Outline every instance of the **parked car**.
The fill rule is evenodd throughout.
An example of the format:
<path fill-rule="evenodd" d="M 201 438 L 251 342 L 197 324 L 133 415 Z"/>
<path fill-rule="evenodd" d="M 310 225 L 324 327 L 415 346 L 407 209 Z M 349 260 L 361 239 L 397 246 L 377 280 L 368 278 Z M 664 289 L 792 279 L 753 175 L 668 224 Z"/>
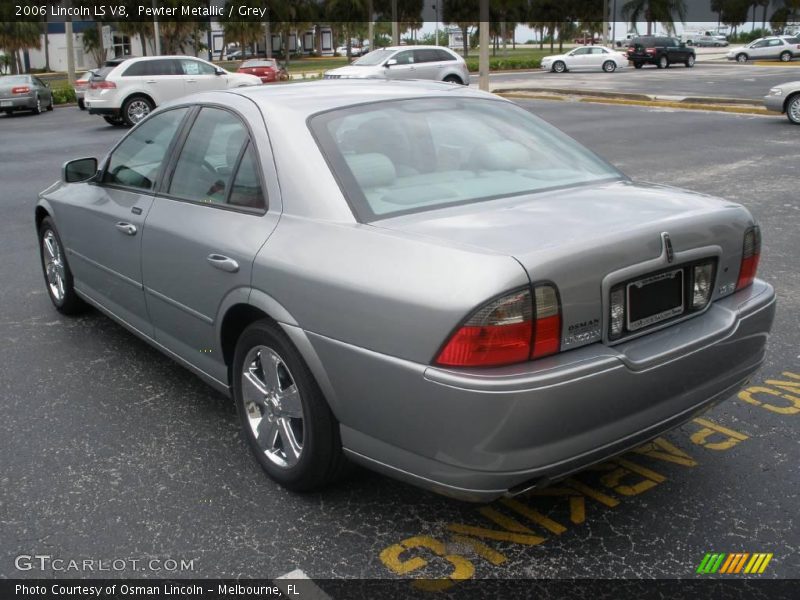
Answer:
<path fill-rule="evenodd" d="M 285 81 L 290 78 L 286 69 L 278 63 L 277 59 L 255 59 L 246 61 L 239 66 L 236 73 L 243 73 L 257 76 L 264 83 L 270 83 L 278 81 Z"/>
<path fill-rule="evenodd" d="M 729 45 L 729 42 L 722 36 L 700 36 L 689 42 L 690 41 L 685 42 L 689 45 L 693 45 L 697 47 L 725 47 Z"/>
<path fill-rule="evenodd" d="M 74 86 L 74 90 L 78 106 L 81 110 L 85 110 L 85 102 L 84 104 L 85 93 L 89 86 L 91 77 L 94 73 L 94 70 L 90 70 L 77 77 Z"/>
<path fill-rule="evenodd" d="M 693 45 L 699 47 L 721 47 L 729 45 L 727 39 L 724 34 L 710 30 L 697 30 L 685 29 L 682 33 L 680 39 L 688 45 Z"/>
<path fill-rule="evenodd" d="M 783 62 L 789 62 L 794 58 L 800 56 L 800 38 L 789 36 L 771 36 L 758 39 L 743 47 L 739 47 L 729 50 L 726 56 L 728 60 L 734 60 L 740 63 L 745 63 L 750 60 L 767 59 L 778 59 Z"/>
<path fill-rule="evenodd" d="M 558 73 L 576 70 L 597 70 L 601 69 L 606 72 L 613 72 L 618 68 L 624 68 L 629 62 L 624 55 L 601 46 L 582 46 L 563 54 L 545 57 L 541 60 L 541 69 Z"/>
<path fill-rule="evenodd" d="M 202 59 L 189 56 L 159 56 L 127 59 L 116 65 L 99 69 L 91 79 L 84 101 L 89 113 L 101 115 L 111 124 L 135 125 L 149 115 L 154 108 L 168 101 L 196 92 L 235 88 L 262 84 L 260 77 L 244 73 L 231 73 Z"/>
<path fill-rule="evenodd" d="M 642 36 L 631 40 L 630 45 L 627 50 L 628 59 L 638 70 L 645 64 L 653 64 L 662 69 L 667 68 L 671 65 L 681 63 L 690 68 L 694 66 L 696 58 L 695 50 L 675 38 L 670 37 Z"/>
<path fill-rule="evenodd" d="M 377 49 L 361 57 L 348 66 L 325 71 L 324 79 L 427 79 L 469 85 L 469 71 L 463 58 L 455 52 L 447 48 L 436 46 L 400 46 Z"/>
<path fill-rule="evenodd" d="M 44 110 L 53 111 L 53 103 L 52 92 L 50 86 L 34 75 L 22 74 L 24 75 L 12 75 L 0 76 L 0 110 L 9 115 L 16 111 L 31 111 L 36 114 L 41 114 Z"/>
<path fill-rule="evenodd" d="M 765 105 L 767 109 L 786 114 L 789 121 L 800 126 L 800 81 L 793 81 L 771 88 L 768 93 L 764 98 Z"/>
<path fill-rule="evenodd" d="M 41 193 L 34 214 L 46 290 L 58 312 L 74 315 L 88 302 L 235 399 L 246 441 L 269 476 L 292 490 L 315 490 L 340 474 L 345 458 L 418 485 L 464 499 L 485 500 L 522 492 L 642 444 L 736 393 L 762 364 L 776 305 L 772 286 L 756 278 L 762 236 L 750 213 L 739 204 L 670 187 L 636 183 L 582 146 L 512 102 L 474 89 L 430 82 L 326 82 L 209 92 L 169 102 L 133 129 L 99 162 L 91 157 L 66 163 L 61 180 Z"/>
<path fill-rule="evenodd" d="M 227 52 L 225 60 L 232 61 L 236 61 L 252 59 L 259 58 L 258 54 L 249 49 L 244 52 L 238 49 Z"/>
<path fill-rule="evenodd" d="M 360 46 L 351 46 L 350 51 L 350 55 L 354 57 L 360 57 L 364 52 Z M 335 49 L 338 56 L 347 56 L 347 46 L 341 46 Z"/>

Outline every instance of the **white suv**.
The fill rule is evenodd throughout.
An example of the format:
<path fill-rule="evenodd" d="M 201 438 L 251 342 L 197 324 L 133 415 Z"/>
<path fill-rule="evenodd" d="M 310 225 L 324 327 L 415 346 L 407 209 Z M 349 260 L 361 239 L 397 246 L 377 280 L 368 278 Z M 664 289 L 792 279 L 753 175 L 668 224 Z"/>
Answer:
<path fill-rule="evenodd" d="M 427 79 L 467 85 L 470 81 L 469 71 L 463 58 L 447 48 L 436 46 L 398 46 L 378 49 L 371 51 L 347 66 L 324 72 L 324 79 Z"/>
<path fill-rule="evenodd" d="M 189 56 L 159 56 L 111 60 L 93 75 L 83 101 L 90 114 L 101 114 L 110 124 L 131 126 L 142 120 L 156 107 L 165 102 L 196 92 L 215 90 L 257 85 L 262 83 L 259 77 L 247 74 L 231 73 L 204 60 Z"/>
<path fill-rule="evenodd" d="M 727 53 L 727 60 L 735 60 L 740 63 L 745 63 L 749 60 L 766 59 L 770 59 L 777 58 L 783 62 L 788 62 L 796 57 L 800 57 L 800 39 L 790 36 L 773 36 L 758 39 L 743 47 L 735 48 Z"/>

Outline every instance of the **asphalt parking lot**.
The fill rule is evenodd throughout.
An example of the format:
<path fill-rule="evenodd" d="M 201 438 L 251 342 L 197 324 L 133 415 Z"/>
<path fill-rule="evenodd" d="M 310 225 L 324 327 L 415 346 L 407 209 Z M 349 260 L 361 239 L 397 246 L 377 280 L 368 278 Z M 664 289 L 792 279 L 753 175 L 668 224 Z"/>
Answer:
<path fill-rule="evenodd" d="M 688 69 L 681 64 L 664 70 L 648 66 L 641 69 L 625 68 L 611 74 L 598 71 L 570 72 L 559 74 L 549 72 L 503 73 L 493 74 L 491 78 L 491 89 L 569 89 L 624 93 L 647 94 L 662 97 L 712 97 L 761 100 L 771 87 L 790 81 L 800 80 L 800 61 L 795 61 L 789 66 L 762 66 L 698 62 L 693 69 Z"/>
<path fill-rule="evenodd" d="M 461 504 L 361 470 L 324 494 L 293 495 L 269 481 L 243 443 L 231 402 L 96 311 L 72 320 L 56 314 L 47 297 L 40 272 L 32 215 L 37 193 L 57 178 L 64 159 L 100 155 L 124 133 L 72 107 L 37 116 L 0 117 L 0 307 L 0 399 L 3 415 L 0 425 L 0 577 L 77 576 L 73 573 L 15 571 L 14 560 L 19 554 L 45 554 L 70 559 L 167 559 L 192 561 L 192 569 L 168 572 L 171 577 L 273 577 L 299 568 L 310 577 L 417 578 L 475 578 L 692 577 L 707 552 L 772 553 L 764 578 L 800 578 L 799 478 L 800 368 L 800 273 L 796 265 L 800 238 L 800 200 L 797 195 L 800 130 L 784 118 L 564 102 L 521 101 L 524 106 L 578 139 L 635 178 L 686 187 L 746 204 L 761 222 L 764 246 L 760 276 L 776 285 L 779 307 L 766 364 L 743 393 L 646 447 L 532 496 L 482 505 Z M 129 569 L 106 576 L 165 576 Z"/>

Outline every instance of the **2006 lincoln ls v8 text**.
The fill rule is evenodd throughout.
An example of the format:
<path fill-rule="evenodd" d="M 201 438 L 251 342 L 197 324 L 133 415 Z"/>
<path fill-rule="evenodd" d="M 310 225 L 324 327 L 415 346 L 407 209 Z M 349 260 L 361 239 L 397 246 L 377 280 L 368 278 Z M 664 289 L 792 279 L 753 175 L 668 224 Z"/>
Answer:
<path fill-rule="evenodd" d="M 307 491 L 333 480 L 349 460 L 430 489 L 463 499 L 486 500 L 542 485 L 656 437 L 733 394 L 762 363 L 775 308 L 773 287 L 755 277 L 761 249 L 760 231 L 749 212 L 738 204 L 673 188 L 633 182 L 604 161 L 511 102 L 463 87 L 437 83 L 335 81 L 203 93 L 165 104 L 127 134 L 102 161 L 82 159 L 65 164 L 61 181 L 41 193 L 35 213 L 43 271 L 52 302 L 64 315 L 94 305 L 234 399 L 249 443 L 267 473 L 288 488 Z"/>

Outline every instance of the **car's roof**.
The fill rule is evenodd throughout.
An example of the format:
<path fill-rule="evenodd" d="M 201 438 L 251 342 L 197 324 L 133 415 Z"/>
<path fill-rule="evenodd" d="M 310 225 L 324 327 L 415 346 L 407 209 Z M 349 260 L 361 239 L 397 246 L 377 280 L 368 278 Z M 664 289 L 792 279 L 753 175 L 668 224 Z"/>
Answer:
<path fill-rule="evenodd" d="M 279 86 L 254 86 L 234 89 L 228 92 L 248 97 L 268 111 L 272 108 L 310 115 L 318 112 L 360 104 L 379 101 L 447 95 L 455 95 L 482 98 L 498 98 L 496 96 L 455 84 L 421 80 L 334 80 L 336 79 Z"/>
<path fill-rule="evenodd" d="M 125 59 L 125 62 L 140 62 L 156 60 L 171 59 L 189 59 L 200 60 L 206 62 L 205 59 L 193 56 L 187 55 L 158 55 L 156 56 L 132 57 Z"/>
<path fill-rule="evenodd" d="M 381 48 L 375 48 L 374 51 L 381 50 L 393 51 L 406 50 L 428 49 L 447 50 L 451 52 L 453 51 L 448 48 L 443 46 L 431 45 L 406 45 L 402 46 L 389 46 Z"/>

